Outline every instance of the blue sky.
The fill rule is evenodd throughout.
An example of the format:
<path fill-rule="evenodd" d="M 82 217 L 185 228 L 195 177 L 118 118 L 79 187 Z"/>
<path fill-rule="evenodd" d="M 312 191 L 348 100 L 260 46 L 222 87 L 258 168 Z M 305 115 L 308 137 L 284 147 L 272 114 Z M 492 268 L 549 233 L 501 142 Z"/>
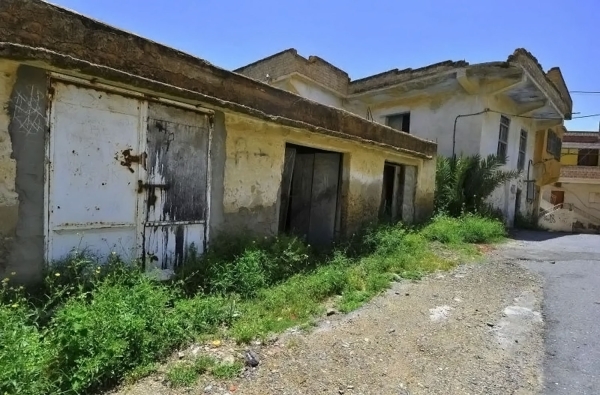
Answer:
<path fill-rule="evenodd" d="M 287 48 L 296 48 L 302 56 L 317 55 L 345 70 L 354 79 L 395 68 L 419 67 L 445 60 L 466 60 L 472 63 L 504 60 L 519 46 L 531 51 L 545 69 L 556 66 L 560 67 L 570 90 L 600 91 L 600 2 L 596 0 L 581 0 L 571 3 L 555 0 L 422 0 L 412 1 L 390 0 L 354 1 L 316 0 L 237 0 L 51 0 L 57 4 L 118 27 L 203 58 L 220 67 L 233 69 Z M 600 94 L 592 95 L 572 94 L 575 111 L 583 115 L 600 113 Z M 567 123 L 568 130 L 599 130 L 600 117 L 573 120 Z"/>

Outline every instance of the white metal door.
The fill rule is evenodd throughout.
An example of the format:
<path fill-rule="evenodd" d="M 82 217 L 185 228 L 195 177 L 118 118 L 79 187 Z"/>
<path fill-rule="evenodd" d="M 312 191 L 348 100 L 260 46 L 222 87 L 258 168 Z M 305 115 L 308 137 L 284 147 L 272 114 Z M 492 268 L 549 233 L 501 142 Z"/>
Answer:
<path fill-rule="evenodd" d="M 143 119 L 142 102 L 136 99 L 56 81 L 52 83 L 54 96 L 51 113 L 47 198 L 48 215 L 47 226 L 47 257 L 49 262 L 62 259 L 74 249 L 102 257 L 114 252 L 127 260 L 136 258 L 139 250 L 139 226 L 137 185 L 139 178 L 139 159 L 140 133 Z"/>

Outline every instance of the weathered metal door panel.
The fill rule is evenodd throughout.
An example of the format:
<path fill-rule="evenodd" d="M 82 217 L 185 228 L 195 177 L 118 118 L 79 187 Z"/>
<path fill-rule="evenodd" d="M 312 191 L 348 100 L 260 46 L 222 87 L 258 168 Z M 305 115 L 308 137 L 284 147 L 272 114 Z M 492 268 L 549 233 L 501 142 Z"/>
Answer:
<path fill-rule="evenodd" d="M 287 146 L 285 150 L 284 159 L 284 166 L 282 174 L 280 210 L 279 227 L 279 231 L 285 231 L 286 225 L 288 220 L 290 199 L 291 195 L 292 181 L 296 152 L 296 148 Z"/>
<path fill-rule="evenodd" d="M 290 214 L 290 225 L 289 227 L 291 232 L 305 237 L 308 233 L 310 224 L 311 198 L 311 193 L 313 180 L 314 158 L 314 153 L 301 153 L 297 152 L 295 159 L 291 189 Z"/>
<path fill-rule="evenodd" d="M 104 257 L 114 251 L 125 259 L 135 259 L 137 251 L 137 229 L 138 224 L 136 184 L 139 176 L 138 164 L 132 160 L 139 147 L 140 113 L 140 102 L 134 99 L 69 84 L 53 82 L 54 96 L 51 115 L 47 197 L 48 212 L 47 233 L 47 257 L 49 261 L 62 259 L 74 248 Z"/>
<path fill-rule="evenodd" d="M 139 185 L 145 192 L 144 255 L 147 265 L 163 269 L 172 269 L 183 262 L 187 249 L 193 246 L 199 253 L 204 251 L 206 235 L 206 220 L 208 216 L 208 193 L 210 122 L 208 115 L 167 106 L 150 102 L 148 109 L 147 134 L 147 180 Z"/>
<path fill-rule="evenodd" d="M 304 152 L 289 146 L 286 150 L 286 162 L 283 175 L 282 188 L 287 188 L 288 176 L 287 166 L 293 166 L 293 174 L 291 182 L 291 193 L 289 197 L 289 222 L 286 222 L 285 211 L 280 219 L 282 224 L 290 223 L 286 228 L 293 233 L 306 238 L 309 243 L 318 246 L 328 245 L 333 241 L 335 234 L 338 209 L 339 181 L 341 162 L 341 154 L 312 150 L 308 149 Z M 284 190 L 282 193 L 282 204 L 287 204 L 288 200 Z"/>
<path fill-rule="evenodd" d="M 339 177 L 341 155 L 337 153 L 315 153 L 311 199 L 310 222 L 308 234 L 308 242 L 316 246 L 329 244 L 333 241 L 335 233 L 335 225 L 337 208 Z"/>

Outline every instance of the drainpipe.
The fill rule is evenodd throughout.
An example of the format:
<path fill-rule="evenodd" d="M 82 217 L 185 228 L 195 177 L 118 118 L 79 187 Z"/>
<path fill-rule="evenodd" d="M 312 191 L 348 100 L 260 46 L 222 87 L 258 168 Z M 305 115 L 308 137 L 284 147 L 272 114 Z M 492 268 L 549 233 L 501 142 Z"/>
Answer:
<path fill-rule="evenodd" d="M 535 191 L 533 191 L 533 196 L 530 196 L 529 192 L 530 186 L 529 188 L 530 183 L 535 182 L 535 180 L 531 180 L 530 177 L 530 168 L 533 163 L 533 159 L 530 159 L 528 163 L 527 172 L 527 176 L 526 183 L 527 187 L 526 196 L 526 200 L 530 202 L 534 202 L 535 198 Z M 532 189 L 536 188 L 534 186 Z"/>
<path fill-rule="evenodd" d="M 459 118 L 475 116 L 485 113 L 490 112 L 489 108 L 485 108 L 484 110 L 479 112 L 468 114 L 463 114 L 456 116 L 455 120 L 454 121 L 453 133 L 452 154 L 452 158 L 456 157 L 455 156 L 456 135 L 456 132 L 457 122 Z"/>

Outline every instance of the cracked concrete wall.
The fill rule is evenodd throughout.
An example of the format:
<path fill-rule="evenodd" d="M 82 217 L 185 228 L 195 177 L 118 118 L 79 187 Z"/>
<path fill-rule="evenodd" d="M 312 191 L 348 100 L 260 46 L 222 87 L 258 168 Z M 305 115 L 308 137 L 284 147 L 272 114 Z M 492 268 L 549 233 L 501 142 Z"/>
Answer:
<path fill-rule="evenodd" d="M 0 274 L 5 271 L 8 262 L 9 252 L 12 247 L 15 234 L 18 215 L 18 195 L 15 188 L 16 168 L 16 162 L 12 156 L 12 144 L 9 132 L 10 117 L 9 108 L 10 96 L 17 76 L 18 63 L 4 60 L 0 60 Z"/>
<path fill-rule="evenodd" d="M 360 144 L 326 136 L 316 136 L 305 130 L 286 127 L 231 113 L 225 113 L 226 147 L 226 158 L 224 166 L 222 207 L 216 207 L 221 201 L 213 200 L 213 210 L 223 212 L 222 222 L 211 225 L 219 232 L 235 232 L 245 229 L 250 230 L 256 235 L 275 235 L 278 231 L 280 193 L 285 147 L 286 143 L 343 153 L 340 224 L 342 234 L 349 234 L 357 230 L 363 224 L 377 219 L 381 202 L 384 163 L 387 161 L 410 166 L 414 170 L 412 179 L 413 185 L 410 193 L 414 193 L 413 210 L 415 221 L 429 217 L 433 209 L 433 192 L 435 185 L 435 160 L 424 160 L 413 158 L 388 150 L 372 148 Z"/>
<path fill-rule="evenodd" d="M 9 121 L 8 130 L 12 145 L 12 156 L 16 163 L 14 190 L 18 196 L 18 212 L 14 206 L 11 212 L 17 211 L 17 220 L 13 232 L 14 237 L 5 266 L 5 272 L 16 272 L 16 280 L 20 282 L 34 282 L 41 279 L 44 262 L 44 190 L 45 156 L 48 100 L 47 89 L 48 83 L 46 71 L 28 66 L 22 65 L 17 70 L 8 105 Z"/>

